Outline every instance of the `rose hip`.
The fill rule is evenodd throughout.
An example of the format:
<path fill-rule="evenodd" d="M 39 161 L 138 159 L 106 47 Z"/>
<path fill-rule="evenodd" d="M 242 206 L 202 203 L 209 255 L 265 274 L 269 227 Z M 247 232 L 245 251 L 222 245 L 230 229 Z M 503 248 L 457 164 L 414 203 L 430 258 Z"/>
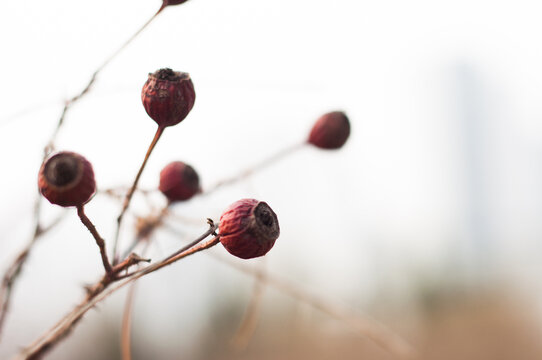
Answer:
<path fill-rule="evenodd" d="M 149 116 L 162 128 L 178 124 L 186 117 L 193 107 L 195 100 L 195 90 L 189 74 L 182 72 L 176 72 L 168 68 L 163 68 L 149 75 L 147 80 L 143 87 L 141 96 L 143 105 Z"/>
<path fill-rule="evenodd" d="M 38 184 L 41 194 L 52 203 L 65 207 L 72 206 L 80 206 L 89 201 L 96 190 L 96 185 L 92 165 L 82 156 L 76 153 L 64 151 L 53 155 L 46 160 L 41 166 L 38 177 Z"/>
<path fill-rule="evenodd" d="M 319 118 L 314 125 L 307 141 L 311 144 L 319 148 L 326 149 L 339 149 L 345 144 L 350 134 L 350 122 L 344 112 L 336 111 L 334 112 L 326 113 Z"/>
<path fill-rule="evenodd" d="M 160 178 L 159 189 L 168 199 L 171 202 L 188 200 L 200 191 L 199 177 L 196 171 L 189 165 L 180 161 L 175 161 L 164 167 L 160 173 Z"/>
<path fill-rule="evenodd" d="M 174 5 L 178 5 L 183 3 L 187 1 L 188 0 L 163 0 L 163 6 Z"/>
<path fill-rule="evenodd" d="M 242 199 L 230 205 L 221 216 L 219 227 L 219 239 L 228 252 L 235 256 L 245 259 L 253 258 L 265 255 L 273 246 L 280 233 L 277 216 L 267 203 L 252 199 Z"/>

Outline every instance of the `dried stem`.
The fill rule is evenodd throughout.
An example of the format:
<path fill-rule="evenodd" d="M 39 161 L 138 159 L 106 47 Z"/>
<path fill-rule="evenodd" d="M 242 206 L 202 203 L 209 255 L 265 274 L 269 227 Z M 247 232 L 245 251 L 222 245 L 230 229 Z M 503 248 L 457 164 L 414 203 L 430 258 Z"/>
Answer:
<path fill-rule="evenodd" d="M 122 276 L 118 275 L 122 271 L 126 270 L 133 265 L 134 265 L 138 264 L 142 262 L 146 262 L 148 263 L 152 260 L 143 258 L 138 255 L 134 253 L 132 253 L 126 257 L 123 261 L 113 266 L 113 273 L 116 275 L 114 281 Z"/>
<path fill-rule="evenodd" d="M 180 249 L 176 252 L 166 258 L 163 262 L 172 263 L 185 256 L 183 254 L 194 247 L 196 245 L 204 239 L 204 237 L 199 237 L 190 243 L 186 245 Z M 210 229 L 208 230 L 209 234 L 210 235 L 214 235 L 218 242 L 218 236 L 216 233 L 216 229 L 218 228 L 218 224 L 216 224 L 210 219 L 208 219 L 208 224 L 210 225 Z M 207 234 L 205 237 L 208 236 Z"/>
<path fill-rule="evenodd" d="M 2 330 L 5 319 L 10 306 L 11 301 L 11 294 L 14 283 L 21 271 L 24 263 L 29 254 L 32 247 L 34 241 L 31 241 L 17 256 L 14 260 L 12 264 L 7 269 L 2 279 L 1 287 L 0 292 L 0 302 L 1 306 L 0 319 L 0 335 Z"/>
<path fill-rule="evenodd" d="M 281 150 L 267 158 L 257 163 L 246 169 L 237 175 L 226 179 L 219 182 L 207 189 L 203 191 L 200 195 L 207 195 L 212 193 L 223 186 L 232 184 L 242 180 L 248 177 L 254 173 L 263 169 L 264 168 L 269 166 L 300 149 L 307 143 L 305 142 L 301 142 L 292 145 Z"/>
<path fill-rule="evenodd" d="M 170 203 L 169 203 L 161 209 L 157 215 L 151 215 L 147 217 L 143 218 L 138 218 L 138 224 L 136 225 L 137 233 L 134 239 L 127 249 L 125 250 L 124 254 L 131 253 L 141 242 L 149 240 L 151 236 L 155 229 L 161 225 L 165 216 L 169 213 L 169 207 Z"/>
<path fill-rule="evenodd" d="M 239 351 L 245 350 L 254 334 L 258 323 L 259 315 L 265 288 L 265 263 L 260 261 L 259 266 L 258 265 L 261 276 L 255 276 L 252 294 L 249 304 L 246 309 L 241 323 L 237 331 L 232 338 L 231 343 L 234 348 Z"/>
<path fill-rule="evenodd" d="M 91 82 L 92 83 L 97 74 L 101 71 L 123 50 L 151 23 L 162 11 L 166 6 L 162 4 L 158 11 L 153 15 L 128 39 L 112 54 L 100 65 L 94 73 Z"/>
<path fill-rule="evenodd" d="M 377 321 L 369 318 L 360 316 L 354 310 L 340 304 L 335 301 L 318 297 L 301 289 L 298 285 L 291 283 L 258 269 L 251 268 L 229 258 L 226 258 L 217 254 L 212 254 L 215 258 L 244 273 L 253 276 L 278 290 L 335 318 L 348 325 L 361 335 L 370 339 L 382 348 L 399 359 L 409 360 L 418 358 L 417 352 L 408 342 Z"/>
<path fill-rule="evenodd" d="M 131 351 L 131 336 L 133 307 L 137 283 L 133 283 L 130 287 L 126 296 L 123 314 L 121 332 L 121 356 L 122 360 L 132 360 Z M 145 247 L 142 251 L 142 254 L 145 255 L 148 249 L 150 242 L 147 242 Z"/>
<path fill-rule="evenodd" d="M 89 291 L 87 297 L 68 314 L 43 335 L 30 345 L 14 358 L 19 360 L 26 359 L 40 359 L 51 349 L 69 334 L 87 311 L 123 287 L 135 281 L 140 278 L 175 262 L 181 259 L 214 246 L 219 243 L 219 237 L 215 236 L 209 240 L 200 244 L 207 237 L 215 233 L 217 225 L 213 224 L 209 229 L 192 243 L 196 245 L 175 255 L 170 256 L 160 262 L 146 267 L 131 274 L 108 289 L 107 289 L 110 284 L 103 279 L 94 285 Z"/>
<path fill-rule="evenodd" d="M 159 126 L 151 143 L 148 149 L 144 159 L 136 176 L 133 183 L 124 200 L 121 212 L 117 219 L 117 226 L 113 244 L 113 248 L 114 264 L 118 262 L 118 257 L 117 252 L 118 242 L 122 221 L 125 214 L 129 206 L 134 193 L 137 187 L 140 178 L 148 160 L 153 150 L 164 131 L 165 127 Z"/>
<path fill-rule="evenodd" d="M 133 306 L 135 293 L 137 284 L 133 283 L 130 287 L 126 296 L 124 308 L 122 321 L 121 338 L 121 356 L 122 360 L 132 360 L 131 351 L 131 335 L 132 313 Z"/>
<path fill-rule="evenodd" d="M 22 270 L 22 268 L 29 255 L 34 244 L 40 236 L 46 233 L 57 225 L 63 219 L 66 212 L 64 212 L 53 221 L 48 226 L 44 227 L 39 224 L 39 213 L 41 205 L 40 197 L 38 197 L 34 209 L 34 222 L 35 220 L 34 230 L 30 239 L 24 249 L 19 252 L 7 269 L 2 278 L 0 290 L 0 337 L 1 335 L 5 319 L 10 306 L 12 289 L 15 282 Z"/>
<path fill-rule="evenodd" d="M 82 222 L 92 234 L 100 250 L 101 257 L 103 265 L 107 274 L 109 278 L 114 278 L 114 272 L 112 267 L 108 259 L 106 250 L 105 246 L 105 242 L 99 234 L 97 230 L 90 220 L 86 215 L 84 211 L 84 206 L 77 206 L 77 213 Z"/>
<path fill-rule="evenodd" d="M 120 187 L 115 187 L 102 189 L 102 188 L 97 190 L 97 194 L 101 194 L 109 196 L 118 199 L 124 200 L 125 195 L 129 188 L 128 186 L 118 186 Z M 136 191 L 144 195 L 144 196 L 148 196 L 154 192 L 158 192 L 158 189 L 145 189 L 137 188 Z"/>

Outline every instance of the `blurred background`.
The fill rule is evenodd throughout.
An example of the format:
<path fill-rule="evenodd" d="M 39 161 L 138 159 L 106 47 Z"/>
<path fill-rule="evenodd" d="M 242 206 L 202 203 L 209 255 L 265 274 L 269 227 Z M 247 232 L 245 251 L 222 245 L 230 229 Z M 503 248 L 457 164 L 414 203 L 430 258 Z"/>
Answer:
<path fill-rule="evenodd" d="M 92 161 L 100 190 L 131 184 L 156 128 L 141 106 L 140 93 L 148 73 L 164 66 L 191 73 L 197 95 L 196 106 L 184 122 L 165 131 L 140 181 L 143 189 L 156 189 L 160 169 L 172 160 L 183 160 L 199 172 L 204 189 L 305 138 L 315 120 L 326 111 L 344 110 L 351 119 L 352 134 L 344 149 L 328 152 L 307 146 L 237 184 L 173 207 L 165 227 L 156 233 L 148 256 L 158 261 L 207 229 L 206 217 L 218 220 L 223 209 L 238 198 L 253 197 L 268 202 L 279 216 L 282 234 L 272 251 L 262 260 L 229 260 L 266 271 L 313 295 L 378 320 L 413 344 L 424 359 L 541 359 L 542 311 L 542 221 L 542 61 L 540 5 L 537 1 L 420 1 L 279 0 L 270 2 L 243 0 L 191 0 L 182 5 L 169 7 L 100 74 L 90 93 L 72 108 L 58 137 L 57 149 L 77 151 Z M 160 0 L 30 1 L 0 3 L 0 37 L 4 85 L 0 87 L 0 155 L 3 169 L 0 184 L 0 263 L 2 272 L 32 235 L 32 212 L 42 151 L 55 127 L 65 100 L 81 91 L 95 69 L 159 8 Z M 220 245 L 138 281 L 133 318 L 133 359 L 393 359 L 391 355 L 347 325 L 261 282 L 254 302 L 255 278 L 209 255 L 227 255 Z M 0 348 L 0 358 L 8 358 L 43 333 L 84 296 L 83 286 L 93 282 L 103 273 L 96 244 L 71 210 L 62 222 L 37 243 L 16 285 Z M 117 359 L 125 291 L 120 291 L 88 313 L 72 335 L 50 354 L 50 359 Z M 85 209 L 106 240 L 112 237 L 120 202 L 99 193 Z M 153 210 L 141 195 L 136 196 L 120 245 L 130 242 L 135 216 L 146 216 Z M 237 332 L 249 307 L 256 307 L 252 334 Z M 62 211 L 44 201 L 43 218 L 47 224 Z M 158 192 L 149 198 L 156 209 L 166 203 Z"/>

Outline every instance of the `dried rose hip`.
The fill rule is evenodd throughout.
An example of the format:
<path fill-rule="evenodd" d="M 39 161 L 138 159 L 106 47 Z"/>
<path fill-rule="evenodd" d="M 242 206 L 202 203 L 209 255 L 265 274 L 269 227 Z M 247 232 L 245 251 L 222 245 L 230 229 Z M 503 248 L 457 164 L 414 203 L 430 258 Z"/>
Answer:
<path fill-rule="evenodd" d="M 191 166 L 180 161 L 175 161 L 164 167 L 160 173 L 160 178 L 159 189 L 171 202 L 188 200 L 200 191 L 199 177 L 196 171 Z"/>
<path fill-rule="evenodd" d="M 187 1 L 188 0 L 163 0 L 163 6 L 174 5 L 182 4 L 183 3 Z"/>
<path fill-rule="evenodd" d="M 177 124 L 187 117 L 195 102 L 195 92 L 189 73 L 175 72 L 168 68 L 163 68 L 149 75 L 148 79 L 143 87 L 141 96 L 144 108 L 150 117 L 162 128 Z"/>
<path fill-rule="evenodd" d="M 96 189 L 96 185 L 92 166 L 89 161 L 79 154 L 65 151 L 57 153 L 48 158 L 41 166 L 38 177 L 38 186 L 41 193 L 51 203 L 66 207 L 71 206 L 81 206 L 90 200 Z"/>
<path fill-rule="evenodd" d="M 314 125 L 310 133 L 308 140 L 309 143 L 317 147 L 324 149 L 337 149 L 342 147 L 347 140 L 350 134 L 350 125 L 349 120 L 343 112 L 337 111 L 334 112 L 326 113 L 319 118 Z"/>
<path fill-rule="evenodd" d="M 267 203 L 252 199 L 242 199 L 232 204 L 225 210 L 220 219 L 219 230 L 220 241 L 229 253 L 235 256 L 245 259 L 253 258 L 265 255 L 273 246 L 280 233 L 280 230 L 277 217 Z"/>

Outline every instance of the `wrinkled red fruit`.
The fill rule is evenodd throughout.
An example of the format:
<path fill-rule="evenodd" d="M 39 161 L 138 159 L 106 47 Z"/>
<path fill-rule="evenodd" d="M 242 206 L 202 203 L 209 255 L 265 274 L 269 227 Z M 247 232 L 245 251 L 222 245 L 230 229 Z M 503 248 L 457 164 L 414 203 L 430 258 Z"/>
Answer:
<path fill-rule="evenodd" d="M 220 241 L 229 253 L 235 256 L 245 259 L 253 258 L 265 255 L 273 246 L 280 233 L 280 230 L 277 217 L 267 203 L 252 199 L 242 199 L 232 204 L 225 210 L 220 219 L 219 230 Z"/>
<path fill-rule="evenodd" d="M 183 3 L 187 1 L 188 0 L 163 0 L 163 6 L 174 5 L 182 4 Z"/>
<path fill-rule="evenodd" d="M 177 124 L 187 117 L 195 102 L 195 93 L 193 84 L 188 73 L 176 72 L 168 68 L 163 68 L 149 75 L 148 79 L 143 87 L 141 96 L 144 108 L 150 117 L 161 127 L 171 126 Z"/>
<path fill-rule="evenodd" d="M 342 147 L 347 140 L 350 134 L 350 122 L 346 115 L 342 112 L 337 111 L 324 114 L 317 120 L 310 133 L 308 140 L 309 143 L 317 147 L 324 149 L 337 149 Z"/>
<path fill-rule="evenodd" d="M 200 191 L 199 177 L 196 171 L 191 166 L 180 161 L 170 163 L 160 171 L 160 178 L 159 189 L 171 202 L 188 200 Z"/>
<path fill-rule="evenodd" d="M 92 165 L 82 156 L 76 153 L 70 152 L 60 152 L 48 158 L 41 166 L 38 177 L 38 186 L 41 193 L 49 202 L 65 207 L 72 206 L 80 206 L 89 201 L 96 190 L 96 185 Z"/>

